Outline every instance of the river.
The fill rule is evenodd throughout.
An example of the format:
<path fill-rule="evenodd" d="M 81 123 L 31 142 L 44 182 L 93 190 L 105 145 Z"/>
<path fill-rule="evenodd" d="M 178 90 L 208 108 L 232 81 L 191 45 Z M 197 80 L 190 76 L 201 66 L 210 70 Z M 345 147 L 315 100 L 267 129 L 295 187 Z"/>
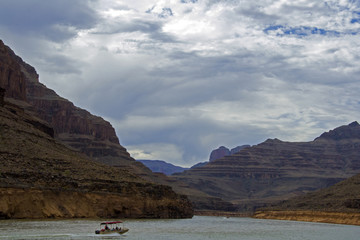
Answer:
<path fill-rule="evenodd" d="M 142 240 L 204 240 L 209 239 L 232 240 L 311 240 L 358 240 L 360 235 L 360 226 L 342 225 L 318 223 L 272 220 L 266 220 L 247 218 L 234 218 L 196 216 L 192 219 L 170 220 L 125 220 L 125 226 L 131 230 L 123 235 L 111 234 L 113 235 L 95 235 L 95 230 L 99 228 L 100 220 L 53 220 L 49 221 L 11 220 L 0 220 L 0 239 L 60 239 L 111 239 Z"/>

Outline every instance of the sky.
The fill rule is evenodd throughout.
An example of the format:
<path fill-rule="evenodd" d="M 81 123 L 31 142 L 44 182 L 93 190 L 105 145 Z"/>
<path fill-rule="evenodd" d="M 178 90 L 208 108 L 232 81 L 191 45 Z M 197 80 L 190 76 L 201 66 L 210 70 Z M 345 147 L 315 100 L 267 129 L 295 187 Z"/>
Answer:
<path fill-rule="evenodd" d="M 135 159 L 152 159 L 163 160 L 181 166 L 191 166 L 196 163 L 207 161 L 212 150 L 221 146 L 231 148 L 245 144 L 256 145 L 270 138 L 277 138 L 283 141 L 311 141 L 325 131 L 360 120 L 360 0 L 319 1 L 301 0 L 134 0 L 1 0 L 0 15 L 0 38 L 28 63 L 36 68 L 41 82 L 78 106 L 106 119 L 114 126 L 121 143 Z"/>

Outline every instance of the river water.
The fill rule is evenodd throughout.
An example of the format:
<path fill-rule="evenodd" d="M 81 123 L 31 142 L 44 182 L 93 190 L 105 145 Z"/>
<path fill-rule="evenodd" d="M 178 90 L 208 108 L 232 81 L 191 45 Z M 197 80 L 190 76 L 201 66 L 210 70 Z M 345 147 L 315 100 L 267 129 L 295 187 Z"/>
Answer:
<path fill-rule="evenodd" d="M 233 240 L 323 240 L 356 240 L 360 239 L 360 226 L 343 225 L 273 220 L 264 220 L 248 218 L 233 218 L 196 216 L 192 219 L 170 220 L 126 220 L 124 227 L 131 229 L 126 234 L 122 235 L 115 234 L 109 235 L 95 235 L 95 230 L 99 228 L 100 220 L 69 220 L 35 221 L 5 220 L 0 221 L 0 239 L 98 239 L 150 240 L 205 240 L 210 239 Z"/>

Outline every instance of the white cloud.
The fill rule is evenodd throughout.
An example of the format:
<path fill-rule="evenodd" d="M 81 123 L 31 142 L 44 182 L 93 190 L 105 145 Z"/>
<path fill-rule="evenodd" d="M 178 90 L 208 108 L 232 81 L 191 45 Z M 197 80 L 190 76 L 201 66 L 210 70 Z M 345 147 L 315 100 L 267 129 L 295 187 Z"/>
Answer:
<path fill-rule="evenodd" d="M 169 162 L 171 162 L 175 164 L 185 166 L 183 160 L 182 162 L 183 155 L 182 151 L 177 146 L 173 144 L 165 143 L 148 143 L 150 144 L 145 144 L 133 146 L 127 146 L 127 149 L 130 154 L 133 158 L 141 160 L 141 159 L 156 160 L 161 160 L 165 159 Z"/>

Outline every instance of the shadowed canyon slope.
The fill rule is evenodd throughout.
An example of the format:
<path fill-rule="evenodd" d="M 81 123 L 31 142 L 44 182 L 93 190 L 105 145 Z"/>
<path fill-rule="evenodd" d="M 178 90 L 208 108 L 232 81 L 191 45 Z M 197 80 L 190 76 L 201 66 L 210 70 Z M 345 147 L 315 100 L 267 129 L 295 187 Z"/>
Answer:
<path fill-rule="evenodd" d="M 256 212 L 255 217 L 260 218 L 289 220 L 308 221 L 360 225 L 360 173 L 354 176 L 330 187 L 314 192 L 309 193 L 305 195 L 292 198 L 273 205 L 273 206 L 262 209 Z"/>
<path fill-rule="evenodd" d="M 92 115 L 86 111 L 76 107 L 70 102 L 60 97 L 54 92 L 38 82 L 37 72 L 30 66 L 25 63 L 0 41 L 0 97 L 5 94 L 5 101 L 1 98 L 0 105 L 0 214 L 0 218 L 35 218 L 58 217 L 111 217 L 176 218 L 192 216 L 192 207 L 187 198 L 174 193 L 170 187 L 159 185 L 146 181 L 125 169 L 110 167 L 93 161 L 89 156 L 96 159 L 109 156 L 128 165 L 139 166 L 139 170 L 150 171 L 140 163 L 136 163 L 119 143 L 112 126 L 101 118 Z M 82 151 L 87 156 L 74 150 Z M 127 168 L 133 170 L 135 166 Z"/>
<path fill-rule="evenodd" d="M 360 173 L 354 176 L 338 183 L 330 187 L 306 194 L 306 195 L 295 197 L 285 201 L 281 201 L 281 202 L 270 207 L 268 209 L 277 210 L 309 210 L 318 211 L 341 212 L 360 212 Z"/>
<path fill-rule="evenodd" d="M 326 133 L 310 142 L 284 142 L 277 139 L 269 139 L 261 144 L 243 149 L 239 153 L 213 161 L 204 166 L 173 175 L 175 179 L 186 182 L 192 188 L 199 189 L 212 196 L 231 202 L 240 210 L 251 210 L 255 207 L 285 199 L 319 189 L 327 187 L 352 176 L 360 172 L 360 126 L 356 121 L 346 126 L 342 126 Z"/>

